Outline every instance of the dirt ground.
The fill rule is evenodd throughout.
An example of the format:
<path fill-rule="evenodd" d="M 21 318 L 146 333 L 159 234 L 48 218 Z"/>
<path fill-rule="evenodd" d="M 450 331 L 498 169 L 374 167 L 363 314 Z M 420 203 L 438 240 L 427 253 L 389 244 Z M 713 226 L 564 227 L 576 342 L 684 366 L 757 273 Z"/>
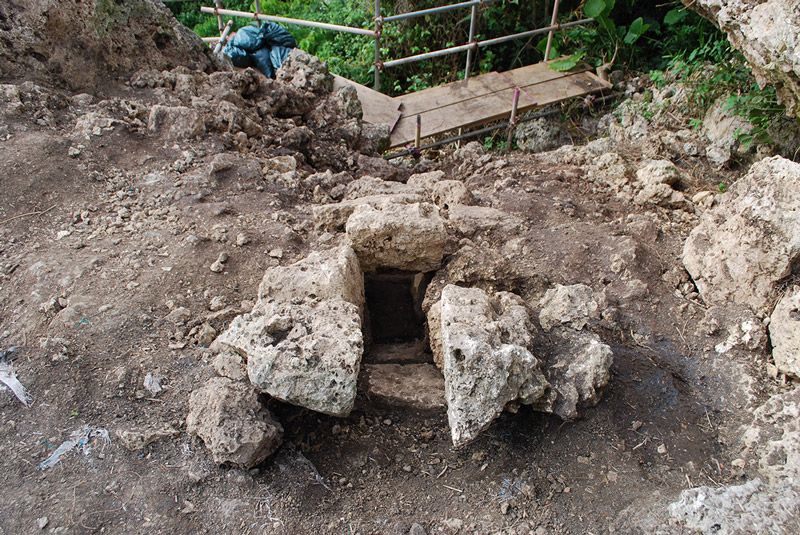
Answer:
<path fill-rule="evenodd" d="M 584 283 L 617 297 L 616 315 L 592 325 L 614 352 L 611 380 L 601 402 L 572 423 L 523 408 L 516 414 L 505 414 L 474 442 L 457 450 L 451 445 L 445 412 L 426 414 L 375 404 L 361 393 L 349 418 L 333 418 L 263 398 L 285 429 L 285 442 L 275 455 L 253 470 L 215 466 L 201 441 L 185 432 L 189 393 L 213 375 L 212 353 L 198 334 L 204 322 L 220 333 L 234 316 L 251 308 L 265 268 L 290 264 L 337 238 L 313 225 L 311 192 L 277 188 L 242 162 L 281 154 L 278 142 L 236 151 L 222 135 L 173 140 L 120 120 L 82 138 L 74 136 L 75 122 L 109 93 L 77 98 L 55 90 L 49 98 L 64 102 L 6 114 L 0 140 L 0 349 L 18 348 L 6 357 L 33 398 L 27 408 L 8 391 L 1 391 L 0 533 L 288 533 L 405 534 L 417 523 L 428 533 L 585 534 L 646 532 L 667 522 L 665 507 L 684 489 L 701 485 L 717 486 L 742 480 L 746 473 L 731 464 L 730 431 L 743 419 L 743 409 L 760 393 L 749 378 L 764 379 L 757 358 L 714 354 L 698 327 L 707 308 L 696 298 L 687 298 L 662 276 L 678 266 L 684 240 L 698 219 L 695 212 L 636 205 L 619 199 L 611 189 L 587 178 L 587 166 L 560 162 L 547 155 L 491 154 L 479 165 L 450 156 L 401 163 L 400 175 L 440 168 L 467 185 L 480 205 L 498 208 L 523 220 L 520 230 L 489 228 L 470 237 L 478 246 L 507 253 L 515 274 L 505 285 L 524 297 L 535 313 L 542 294 L 556 284 Z M 738 170 L 712 171 L 698 158 L 675 162 L 691 178 L 684 186 L 686 195 L 737 179 Z M 39 467 L 72 433 L 87 426 L 95 431 L 51 467 Z M 114 98 L 155 101 L 156 90 L 117 85 Z M 225 153 L 244 159 L 220 172 L 212 168 Z M 179 306 L 190 311 L 183 325 L 165 319 Z M 223 252 L 229 256 L 220 274 L 208 269 Z M 144 388 L 148 374 L 160 381 L 160 393 Z M 633 165 L 644 157 L 633 148 L 623 156 Z M 364 166 L 348 165 L 353 179 L 367 173 Z M 136 439 L 153 442 L 133 451 L 125 446 Z M 551 339 L 540 335 L 538 348 L 546 355 Z M 306 157 L 302 175 L 327 168 L 311 168 Z"/>

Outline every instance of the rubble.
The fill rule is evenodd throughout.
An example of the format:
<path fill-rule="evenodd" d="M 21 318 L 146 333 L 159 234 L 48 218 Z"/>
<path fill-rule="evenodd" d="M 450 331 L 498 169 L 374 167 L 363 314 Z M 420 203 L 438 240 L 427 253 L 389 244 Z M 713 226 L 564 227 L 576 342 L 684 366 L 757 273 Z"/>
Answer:
<path fill-rule="evenodd" d="M 220 377 L 215 377 L 193 392 L 190 397 L 186 426 L 187 432 L 200 436 L 211 453 L 215 462 L 220 464 L 227 463 L 247 469 L 259 464 L 278 448 L 282 441 L 283 428 L 259 401 L 254 390 L 243 383 Z"/>

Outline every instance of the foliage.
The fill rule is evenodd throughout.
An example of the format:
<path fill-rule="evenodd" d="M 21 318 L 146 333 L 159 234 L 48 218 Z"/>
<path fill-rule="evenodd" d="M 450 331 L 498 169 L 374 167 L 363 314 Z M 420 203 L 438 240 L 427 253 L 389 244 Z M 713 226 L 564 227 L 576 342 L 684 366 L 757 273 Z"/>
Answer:
<path fill-rule="evenodd" d="M 759 87 L 747 65 L 743 56 L 730 45 L 724 34 L 714 28 L 711 32 L 705 22 L 692 12 L 673 10 L 664 17 L 664 25 L 671 28 L 674 41 L 665 44 L 669 53 L 664 55 L 665 65 L 663 70 L 650 71 L 650 78 L 660 87 L 672 80 L 682 82 L 688 89 L 688 108 L 680 111 L 686 114 L 702 115 L 718 99 L 725 97 L 725 108 L 748 120 L 753 127 L 748 132 L 737 130 L 737 139 L 746 150 L 754 143 L 770 143 L 769 130 L 784 117 L 785 107 L 777 103 L 776 91 L 772 86 Z M 693 126 L 699 125 L 701 121 L 696 119 Z M 677 35 L 683 40 L 677 41 Z"/>
<path fill-rule="evenodd" d="M 768 129 L 783 114 L 783 108 L 777 104 L 774 89 L 757 87 L 742 57 L 731 48 L 724 35 L 711 23 L 675 0 L 570 0 L 562 0 L 561 23 L 591 16 L 597 23 L 572 27 L 554 34 L 549 59 L 561 58 L 551 64 L 554 70 L 568 71 L 583 61 L 598 66 L 612 63 L 634 70 L 650 71 L 651 79 L 658 85 L 677 79 L 689 86 L 689 113 L 699 116 L 722 95 L 734 95 L 725 102 L 730 109 L 750 120 L 754 127 L 750 133 L 740 132 L 740 141 L 745 144 L 766 142 Z M 439 14 L 384 24 L 381 42 L 381 57 L 384 61 L 467 43 L 471 16 L 466 8 Z M 289 26 L 300 47 L 326 61 L 331 71 L 366 85 L 372 85 L 374 40 L 370 37 L 295 26 Z M 552 0 L 502 0 L 478 6 L 475 40 L 483 40 L 550 25 Z M 258 0 L 264 13 L 366 28 L 374 27 L 373 0 Z M 381 89 L 391 94 L 401 94 L 464 78 L 465 54 L 460 53 L 382 70 Z M 538 34 L 525 40 L 512 41 L 479 50 L 473 59 L 471 74 L 505 70 L 541 61 L 546 50 L 547 35 Z M 169 3 L 179 20 L 202 36 L 218 35 L 216 16 L 201 13 L 196 2 Z M 444 5 L 450 0 L 383 0 L 381 12 L 383 16 Z M 254 12 L 254 0 L 223 0 L 225 8 Z M 251 22 L 246 19 L 234 18 L 235 29 Z"/>

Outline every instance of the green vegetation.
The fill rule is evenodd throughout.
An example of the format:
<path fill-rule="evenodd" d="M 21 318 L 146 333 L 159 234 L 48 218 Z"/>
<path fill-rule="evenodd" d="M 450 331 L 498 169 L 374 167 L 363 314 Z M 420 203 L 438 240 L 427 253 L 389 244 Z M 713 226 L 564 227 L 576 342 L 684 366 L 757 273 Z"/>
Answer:
<path fill-rule="evenodd" d="M 712 24 L 675 0 L 665 3 L 661 0 L 562 0 L 560 23 L 592 16 L 597 23 L 569 28 L 556 34 L 551 47 L 551 59 L 561 57 L 551 68 L 568 71 L 582 61 L 604 70 L 614 65 L 629 71 L 649 72 L 656 85 L 674 81 L 683 82 L 689 90 L 689 105 L 683 112 L 699 119 L 712 103 L 722 96 L 729 95 L 725 105 L 754 124 L 751 132 L 739 132 L 742 145 L 769 142 L 769 129 L 783 117 L 784 108 L 777 104 L 774 88 L 758 88 L 741 54 L 731 48 L 725 35 Z M 387 60 L 426 52 L 467 42 L 470 19 L 468 8 L 435 15 L 385 24 L 382 37 L 382 59 Z M 291 25 L 291 31 L 302 48 L 326 61 L 332 71 L 366 85 L 373 84 L 373 38 Z M 553 0 L 504 0 L 480 6 L 475 38 L 481 40 L 520 32 L 549 25 Z M 264 13 L 372 29 L 374 2 L 370 0 L 259 0 Z M 382 89 L 391 94 L 400 94 L 463 78 L 465 57 L 463 53 L 386 69 L 382 73 Z M 525 40 L 513 41 L 480 50 L 473 63 L 473 74 L 495 70 L 501 71 L 543 60 L 548 36 L 538 35 Z M 198 3 L 169 3 L 179 20 L 203 37 L 219 34 L 215 16 L 200 13 Z M 383 0 L 382 11 L 383 16 L 444 5 L 446 0 Z M 253 12 L 254 0 L 224 0 L 225 8 Z M 250 22 L 245 19 L 235 18 L 235 29 Z"/>

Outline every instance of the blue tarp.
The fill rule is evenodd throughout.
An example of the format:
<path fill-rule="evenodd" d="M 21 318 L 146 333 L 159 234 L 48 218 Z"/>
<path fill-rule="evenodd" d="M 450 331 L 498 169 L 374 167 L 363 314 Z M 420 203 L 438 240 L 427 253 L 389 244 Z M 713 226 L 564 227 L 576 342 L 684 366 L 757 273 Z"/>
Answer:
<path fill-rule="evenodd" d="M 276 70 L 286 58 L 290 50 L 297 47 L 296 41 L 290 33 L 280 25 L 270 22 L 264 22 L 260 28 L 253 26 L 246 26 L 237 31 L 231 40 L 230 39 L 223 49 L 223 53 L 232 59 L 234 66 L 243 68 L 254 67 L 270 78 L 274 78 Z"/>

